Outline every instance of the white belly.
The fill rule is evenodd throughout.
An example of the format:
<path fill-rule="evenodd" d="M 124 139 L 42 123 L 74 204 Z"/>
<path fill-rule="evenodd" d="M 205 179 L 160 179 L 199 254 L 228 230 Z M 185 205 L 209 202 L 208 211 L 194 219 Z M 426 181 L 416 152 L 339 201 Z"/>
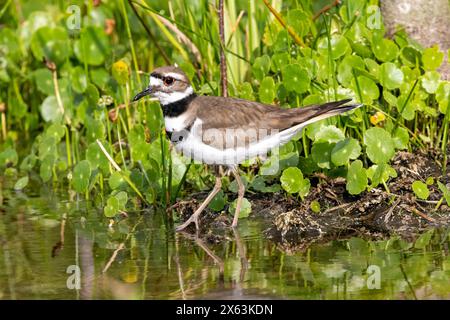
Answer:
<path fill-rule="evenodd" d="M 245 147 L 230 147 L 223 149 L 218 149 L 202 142 L 200 137 L 194 133 L 196 128 L 195 123 L 194 124 L 193 129 L 184 136 L 182 140 L 175 144 L 176 150 L 185 156 L 199 162 L 208 164 L 223 165 L 236 165 L 246 160 L 254 158 L 258 156 L 265 156 L 270 150 L 286 143 L 304 127 L 303 123 L 275 134 L 268 136 Z"/>

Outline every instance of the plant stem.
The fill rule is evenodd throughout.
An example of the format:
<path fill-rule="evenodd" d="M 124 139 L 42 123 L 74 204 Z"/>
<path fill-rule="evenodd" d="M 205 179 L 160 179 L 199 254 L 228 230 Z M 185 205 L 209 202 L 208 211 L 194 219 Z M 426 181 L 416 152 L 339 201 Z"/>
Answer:
<path fill-rule="evenodd" d="M 72 158 L 71 151 L 70 138 L 69 131 L 67 126 L 64 126 L 65 130 L 65 133 L 66 149 L 68 163 L 68 167 L 71 168 L 72 166 Z"/>
<path fill-rule="evenodd" d="M 280 13 L 276 11 L 274 7 L 272 7 L 268 0 L 263 0 L 264 3 L 269 10 L 275 17 L 282 27 L 286 29 L 291 37 L 292 37 L 297 44 L 303 47 L 305 47 L 305 45 L 303 41 L 299 35 L 294 31 L 292 27 L 287 25 Z"/>
<path fill-rule="evenodd" d="M 161 54 L 166 64 L 171 64 L 171 62 L 169 58 L 166 53 L 160 45 L 158 41 L 153 34 L 143 18 L 139 15 L 136 8 L 131 0 L 127 0 L 134 13 L 142 25 L 150 39 L 150 40 L 156 47 Z"/>
<path fill-rule="evenodd" d="M 0 11 L 0 19 L 6 11 L 9 5 L 12 1 L 13 0 L 8 0 L 5 4 Z"/>
<path fill-rule="evenodd" d="M 125 168 L 126 169 L 127 169 L 126 164 L 125 158 L 123 153 L 122 142 L 121 144 L 120 128 L 118 128 L 117 132 L 118 136 L 118 140 L 119 148 L 123 164 Z"/>
<path fill-rule="evenodd" d="M 134 41 L 133 41 L 131 32 L 128 19 L 127 12 L 125 6 L 124 0 L 120 0 L 121 5 L 122 13 L 124 17 L 125 24 L 128 38 L 130 45 L 133 61 L 135 70 L 137 74 L 139 73 L 139 69 L 137 61 L 137 59 L 134 46 Z M 136 77 L 137 79 L 138 85 L 141 86 L 141 82 L 140 77 Z"/>
<path fill-rule="evenodd" d="M 7 136 L 7 128 L 5 112 L 1 112 L 1 122 L 2 130 L 3 140 L 6 140 Z"/>
<path fill-rule="evenodd" d="M 412 95 L 418 83 L 419 79 L 416 79 L 407 97 L 407 98 L 404 103 L 402 107 L 399 112 L 399 114 L 397 118 L 394 126 L 393 131 L 398 127 L 400 119 L 402 118 L 402 114 Z"/>
<path fill-rule="evenodd" d="M 125 173 L 122 172 L 122 170 L 112 157 L 107 151 L 102 144 L 99 139 L 96 139 L 96 142 L 99 146 L 101 150 L 106 157 L 110 163 L 117 171 L 122 173 L 122 177 L 141 199 L 143 202 L 147 203 L 146 199 L 143 196 L 136 186 Z"/>
<path fill-rule="evenodd" d="M 442 168 L 443 168 L 443 175 L 447 174 L 446 173 L 447 161 L 447 149 L 446 151 L 448 144 L 448 130 L 450 118 L 450 92 L 448 98 L 448 103 L 446 113 L 444 119 L 444 128 L 443 137 L 441 143 L 441 150 L 444 156 Z"/>
<path fill-rule="evenodd" d="M 190 168 L 193 162 L 192 160 L 188 165 L 179 183 L 175 192 L 172 196 L 172 202 L 176 201 L 176 197 L 177 198 L 179 193 L 181 190 L 181 188 L 185 181 Z"/>
<path fill-rule="evenodd" d="M 219 26 L 220 48 L 220 60 L 221 82 L 221 93 L 223 97 L 227 97 L 228 95 L 227 84 L 227 68 L 224 50 L 225 42 L 224 18 L 224 8 L 223 1 L 225 0 L 219 0 L 219 8 L 218 12 L 219 16 Z"/>
<path fill-rule="evenodd" d="M 333 3 L 330 4 L 325 6 L 316 13 L 313 17 L 313 21 L 317 20 L 322 14 L 330 10 L 334 7 L 335 7 L 340 4 L 341 1 L 339 0 L 334 0 Z"/>
<path fill-rule="evenodd" d="M 166 169 L 165 150 L 165 137 L 164 130 L 160 135 L 161 156 L 162 167 L 162 197 L 163 205 L 166 209 L 167 206 L 166 195 Z"/>

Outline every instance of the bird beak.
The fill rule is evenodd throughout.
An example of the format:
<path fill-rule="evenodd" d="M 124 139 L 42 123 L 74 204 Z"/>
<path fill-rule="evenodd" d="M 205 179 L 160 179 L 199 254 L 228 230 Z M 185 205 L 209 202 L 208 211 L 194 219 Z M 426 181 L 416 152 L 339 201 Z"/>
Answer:
<path fill-rule="evenodd" d="M 152 93 L 152 89 L 151 86 L 148 86 L 147 88 L 139 93 L 133 98 L 133 102 L 134 102 L 140 99 L 145 96 L 150 95 Z"/>

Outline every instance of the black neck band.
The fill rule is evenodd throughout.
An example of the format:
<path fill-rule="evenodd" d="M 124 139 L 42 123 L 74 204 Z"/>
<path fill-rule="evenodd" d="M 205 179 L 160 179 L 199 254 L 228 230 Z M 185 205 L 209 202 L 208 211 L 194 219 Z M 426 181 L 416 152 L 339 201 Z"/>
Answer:
<path fill-rule="evenodd" d="M 169 104 L 163 105 L 162 104 L 163 115 L 166 117 L 176 117 L 180 115 L 185 112 L 189 104 L 197 95 L 193 93 L 188 96 L 182 99 Z"/>

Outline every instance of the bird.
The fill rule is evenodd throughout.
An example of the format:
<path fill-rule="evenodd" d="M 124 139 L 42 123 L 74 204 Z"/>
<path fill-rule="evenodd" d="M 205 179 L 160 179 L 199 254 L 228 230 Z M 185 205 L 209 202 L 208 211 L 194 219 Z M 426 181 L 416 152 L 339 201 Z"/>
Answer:
<path fill-rule="evenodd" d="M 146 96 L 150 96 L 159 100 L 164 118 L 166 132 L 176 150 L 192 160 L 209 165 L 225 167 L 232 173 L 238 186 L 238 195 L 232 224 L 233 228 L 237 227 L 239 215 L 245 191 L 245 187 L 240 177 L 238 169 L 239 164 L 246 160 L 265 155 L 271 150 L 288 142 L 300 132 L 308 124 L 358 108 L 361 104 L 349 103 L 353 99 L 348 99 L 296 108 L 285 109 L 278 106 L 232 97 L 224 97 L 201 95 L 196 94 L 188 77 L 179 66 L 163 66 L 155 69 L 151 72 L 148 86 L 133 97 L 133 103 Z M 183 223 L 177 227 L 175 231 L 182 231 L 194 222 L 197 232 L 199 228 L 199 217 L 204 210 L 221 189 L 221 174 L 216 174 L 215 184 L 212 190 L 194 213 Z"/>

